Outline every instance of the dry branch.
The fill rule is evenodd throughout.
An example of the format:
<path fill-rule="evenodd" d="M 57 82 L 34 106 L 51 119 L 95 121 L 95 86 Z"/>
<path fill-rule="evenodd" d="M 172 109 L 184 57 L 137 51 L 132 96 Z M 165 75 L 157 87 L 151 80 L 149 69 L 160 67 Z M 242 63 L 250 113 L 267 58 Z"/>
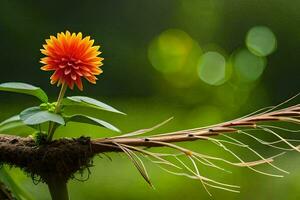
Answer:
<path fill-rule="evenodd" d="M 300 105 L 296 105 L 284 109 L 273 111 L 265 112 L 257 114 L 244 117 L 238 119 L 223 123 L 202 128 L 198 128 L 167 133 L 155 135 L 147 137 L 140 137 L 136 138 L 126 137 L 121 136 L 113 138 L 101 138 L 92 140 L 93 149 L 96 153 L 100 153 L 121 150 L 113 143 L 127 144 L 125 145 L 138 146 L 150 147 L 161 146 L 166 146 L 156 142 L 174 143 L 177 142 L 192 141 L 206 138 L 200 138 L 197 136 L 208 137 L 217 136 L 221 134 L 228 133 L 235 133 L 239 132 L 241 128 L 252 128 L 256 129 L 260 123 L 265 122 L 270 122 L 274 121 L 281 122 L 287 122 L 300 124 L 300 119 L 298 119 L 300 116 Z M 140 135 L 146 132 L 149 132 L 145 129 L 147 131 L 139 131 Z"/>
<path fill-rule="evenodd" d="M 282 173 L 288 173 L 271 163 L 277 155 L 266 158 L 246 144 L 232 137 L 236 134 L 244 134 L 264 145 L 282 150 L 295 150 L 299 152 L 299 148 L 291 143 L 300 141 L 287 139 L 279 135 L 275 129 L 291 132 L 296 132 L 300 130 L 289 130 L 279 126 L 280 122 L 284 122 L 296 124 L 300 124 L 300 104 L 279 110 L 275 107 L 265 110 L 261 110 L 244 117 L 227 122 L 203 128 L 198 128 L 154 135 L 150 136 L 141 136 L 144 134 L 158 128 L 158 125 L 154 127 L 137 131 L 116 137 L 95 139 L 91 140 L 85 137 L 73 139 L 61 139 L 37 146 L 32 138 L 17 137 L 10 135 L 0 135 L 0 161 L 5 164 L 19 167 L 33 176 L 37 175 L 47 182 L 49 178 L 55 175 L 66 182 L 76 172 L 90 166 L 93 156 L 97 154 L 109 152 L 123 152 L 127 155 L 137 168 L 146 181 L 151 184 L 147 171 L 140 156 L 145 157 L 158 165 L 164 170 L 170 173 L 195 179 L 200 180 L 204 187 L 209 192 L 207 187 L 212 187 L 226 190 L 234 192 L 238 192 L 237 186 L 222 183 L 208 178 L 203 175 L 198 168 L 199 164 L 225 171 L 225 169 L 215 163 L 221 161 L 227 164 L 240 167 L 246 167 L 256 172 L 266 175 L 278 177 L 283 177 L 279 174 L 273 174 L 257 170 L 254 166 L 266 163 Z M 175 143 L 196 140 L 208 140 L 233 156 L 238 162 L 231 161 L 221 158 L 203 154 L 182 147 Z M 257 160 L 246 161 L 226 146 L 229 145 L 234 145 L 238 147 L 247 149 L 251 153 L 257 156 Z M 251 132 L 253 130 L 261 130 L 278 138 L 276 141 L 268 142 L 254 136 Z M 154 153 L 147 148 L 162 146 L 178 151 L 178 154 Z M 182 160 L 181 156 L 185 156 L 191 162 L 188 164 Z M 279 124 L 275 126 L 267 125 L 268 122 L 275 122 Z M 227 139 L 219 139 L 219 135 L 223 136 Z M 282 143 L 288 147 L 277 146 Z M 175 158 L 176 163 L 171 158 Z"/>

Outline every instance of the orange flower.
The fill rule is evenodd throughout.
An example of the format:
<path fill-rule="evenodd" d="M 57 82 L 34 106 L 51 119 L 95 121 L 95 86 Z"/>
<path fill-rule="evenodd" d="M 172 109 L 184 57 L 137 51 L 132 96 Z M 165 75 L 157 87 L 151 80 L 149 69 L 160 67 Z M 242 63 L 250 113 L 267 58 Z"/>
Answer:
<path fill-rule="evenodd" d="M 72 90 L 75 83 L 79 89 L 83 90 L 82 80 L 81 79 L 82 77 L 95 85 L 97 79 L 95 75 L 98 75 L 102 73 L 102 69 L 98 68 L 104 64 L 102 62 L 103 58 L 97 56 L 102 53 L 98 51 L 101 46 L 93 46 L 94 40 L 91 40 L 89 36 L 82 38 L 82 32 L 77 34 L 66 31 L 66 33 L 58 33 L 57 37 L 53 36 L 46 40 L 46 44 L 42 46 L 45 48 L 41 50 L 42 54 L 47 56 L 42 58 L 40 62 L 45 65 L 40 69 L 47 71 L 55 71 L 51 77 L 51 84 L 67 84 Z"/>

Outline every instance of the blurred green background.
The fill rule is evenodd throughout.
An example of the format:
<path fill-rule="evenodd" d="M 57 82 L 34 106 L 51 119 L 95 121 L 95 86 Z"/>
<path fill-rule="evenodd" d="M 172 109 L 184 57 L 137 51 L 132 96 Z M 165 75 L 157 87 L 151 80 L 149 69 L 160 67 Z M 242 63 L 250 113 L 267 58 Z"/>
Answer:
<path fill-rule="evenodd" d="M 42 87 L 55 100 L 59 89 L 49 84 L 49 73 L 40 70 L 39 60 L 42 55 L 39 51 L 48 37 L 62 31 L 81 32 L 85 35 L 90 35 L 101 48 L 104 59 L 103 74 L 99 76 L 97 85 L 85 84 L 83 94 L 76 90 L 67 92 L 71 95 L 79 94 L 94 97 L 125 112 L 128 116 L 118 116 L 102 113 L 97 116 L 117 125 L 124 133 L 142 128 L 149 127 L 174 115 L 174 120 L 160 130 L 159 132 L 198 127 L 231 119 L 263 107 L 279 103 L 299 92 L 300 12 L 300 1 L 272 0 L 259 1 L 255 0 L 164 0 L 138 1 L 140 0 L 114 1 L 87 0 L 83 1 L 32 1 L 0 0 L 0 51 L 1 65 L 0 82 L 17 81 L 30 83 Z M 70 181 L 69 188 L 71 199 L 209 199 L 200 182 L 168 174 L 146 161 L 155 189 L 148 187 L 125 155 L 111 154 L 112 162 L 105 158 L 95 158 L 95 167 L 91 168 L 91 175 L 87 181 L 83 182 L 75 180 Z M 217 171 L 207 171 L 207 176 L 214 176 L 228 183 L 235 183 L 242 187 L 240 195 L 211 188 L 214 199 L 299 199 L 300 156 L 296 153 L 290 153 L 283 158 L 278 159 L 278 165 L 291 172 L 284 179 L 267 177 L 250 172 L 245 169 L 232 169 L 233 174 L 225 175 Z M 7 118 L 29 106 L 36 105 L 37 101 L 29 97 L 7 93 L 0 93 L 0 121 Z M 31 179 L 17 169 L 12 169 L 12 175 L 16 182 L 36 199 L 49 199 L 46 185 L 42 184 L 34 185 Z M 93 137 L 113 136 L 117 134 L 96 127 L 72 125 L 60 130 L 57 136 L 72 136 L 89 135 Z M 190 146 L 215 150 L 199 141 Z M 272 154 L 268 148 L 262 148 L 262 152 Z M 267 167 L 262 169 L 271 170 Z"/>

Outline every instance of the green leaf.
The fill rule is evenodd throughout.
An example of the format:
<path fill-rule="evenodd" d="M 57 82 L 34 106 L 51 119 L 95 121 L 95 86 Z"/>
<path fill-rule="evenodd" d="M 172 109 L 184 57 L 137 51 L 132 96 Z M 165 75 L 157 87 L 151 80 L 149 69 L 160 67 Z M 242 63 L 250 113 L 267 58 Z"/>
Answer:
<path fill-rule="evenodd" d="M 0 133 L 3 132 L 7 131 L 7 130 L 20 127 L 25 126 L 26 126 L 21 120 L 19 116 L 20 115 L 17 115 L 13 116 L 7 119 L 0 123 Z"/>
<path fill-rule="evenodd" d="M 16 135 L 21 136 L 27 136 L 31 134 L 36 131 L 38 127 L 29 126 L 25 124 L 21 121 L 17 121 L 5 125 L 1 127 L 0 128 L 0 134 Z"/>
<path fill-rule="evenodd" d="M 70 121 L 77 122 L 86 123 L 99 126 L 99 125 L 105 128 L 112 130 L 112 131 L 121 132 L 120 130 L 111 124 L 102 120 L 92 117 L 85 115 L 80 114 L 76 114 L 71 116 L 67 116 L 65 117 L 67 124 Z"/>
<path fill-rule="evenodd" d="M 14 115 L 16 116 L 13 116 L 5 120 L 0 123 L 0 127 L 10 123 L 15 122 L 21 121 L 20 116 L 18 115 Z"/>
<path fill-rule="evenodd" d="M 68 106 L 81 106 L 94 108 L 99 109 L 116 113 L 123 114 L 125 115 L 126 114 L 104 103 L 92 98 L 83 96 L 70 96 L 72 97 L 68 97 L 63 101 L 63 105 Z"/>
<path fill-rule="evenodd" d="M 46 110 L 41 110 L 40 107 L 32 107 L 25 110 L 20 113 L 20 118 L 25 124 L 30 125 L 35 125 L 50 121 L 55 122 L 64 126 L 65 122 L 62 116 L 58 115 L 59 114 L 52 113 Z"/>
<path fill-rule="evenodd" d="M 4 124 L 1 126 L 0 127 L 0 133 L 2 133 L 15 128 L 18 128 L 26 126 L 22 121 L 15 121 L 10 123 Z"/>
<path fill-rule="evenodd" d="M 0 133 L 7 134 L 19 135 L 24 136 L 24 135 L 28 135 L 34 131 L 39 127 L 35 126 L 29 126 L 23 123 L 23 122 L 18 114 L 7 119 L 0 123 Z"/>
<path fill-rule="evenodd" d="M 38 98 L 42 101 L 44 102 L 48 102 L 48 97 L 46 93 L 40 88 L 29 84 L 17 82 L 7 82 L 9 83 L 4 83 L 0 84 L 0 91 L 4 91 L 13 92 L 19 93 L 26 94 L 34 96 Z"/>
<path fill-rule="evenodd" d="M 1 168 L 0 171 L 0 179 L 5 185 L 9 187 L 12 192 L 14 196 L 18 200 L 33 200 L 33 198 L 29 193 L 24 190 L 18 185 L 4 168 Z"/>

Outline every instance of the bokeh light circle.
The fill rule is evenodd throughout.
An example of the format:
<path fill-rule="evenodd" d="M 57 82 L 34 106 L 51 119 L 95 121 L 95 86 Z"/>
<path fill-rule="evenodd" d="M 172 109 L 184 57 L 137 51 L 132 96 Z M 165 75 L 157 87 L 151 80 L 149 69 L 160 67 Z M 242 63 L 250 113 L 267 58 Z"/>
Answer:
<path fill-rule="evenodd" d="M 198 78 L 197 73 L 197 63 L 202 53 L 202 51 L 198 43 L 194 40 L 185 32 L 181 30 L 177 29 L 169 29 L 164 31 L 152 40 L 149 46 L 148 51 L 148 56 L 149 60 L 154 68 L 158 71 L 162 73 L 167 80 L 176 87 L 185 88 L 190 86 L 197 82 Z"/>
<path fill-rule="evenodd" d="M 263 57 L 256 56 L 246 49 L 242 49 L 235 53 L 233 59 L 233 65 L 240 80 L 245 82 L 250 81 L 254 81 L 258 79 L 262 74 L 265 68 L 266 64 L 266 59 Z"/>
<path fill-rule="evenodd" d="M 224 57 L 224 56 L 217 52 L 214 52 L 210 51 L 202 55 L 202 56 L 199 61 L 198 68 L 198 74 L 201 80 L 210 85 L 219 85 L 223 83 L 226 77 L 226 61 Z"/>
<path fill-rule="evenodd" d="M 277 42 L 275 34 L 267 27 L 262 26 L 258 26 L 250 29 L 246 37 L 246 45 L 249 50 L 250 51 L 254 54 L 258 56 L 266 56 L 270 54 L 275 50 L 277 46 Z"/>
<path fill-rule="evenodd" d="M 175 29 L 170 29 L 163 32 L 156 38 L 151 43 L 148 50 L 148 56 L 151 63 L 155 69 L 161 72 L 166 73 L 170 73 L 174 72 L 179 71 L 184 67 L 184 63 L 186 58 L 190 51 L 193 45 L 193 41 L 190 36 L 183 31 Z"/>

